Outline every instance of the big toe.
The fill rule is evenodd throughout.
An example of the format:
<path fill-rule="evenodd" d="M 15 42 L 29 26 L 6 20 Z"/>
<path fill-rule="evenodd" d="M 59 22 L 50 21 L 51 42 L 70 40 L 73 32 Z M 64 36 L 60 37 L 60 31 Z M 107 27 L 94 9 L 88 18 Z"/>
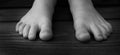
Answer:
<path fill-rule="evenodd" d="M 76 38 L 81 41 L 86 41 L 90 39 L 90 35 L 88 31 L 85 27 L 78 27 L 80 28 L 76 29 Z"/>
<path fill-rule="evenodd" d="M 90 35 L 87 33 L 81 33 L 77 35 L 76 34 L 76 38 L 81 41 L 86 41 L 90 39 Z"/>
<path fill-rule="evenodd" d="M 47 27 L 43 27 L 42 26 L 41 31 L 39 35 L 40 39 L 43 40 L 50 40 L 52 37 L 52 32 L 51 28 Z"/>

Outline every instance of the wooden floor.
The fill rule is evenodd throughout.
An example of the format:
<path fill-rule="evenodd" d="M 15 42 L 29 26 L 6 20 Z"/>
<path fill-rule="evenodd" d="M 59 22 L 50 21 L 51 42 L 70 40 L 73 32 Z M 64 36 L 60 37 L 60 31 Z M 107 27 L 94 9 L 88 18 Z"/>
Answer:
<path fill-rule="evenodd" d="M 67 14 L 61 17 L 60 15 L 59 17 L 64 18 L 66 19 L 65 21 L 61 20 L 57 20 L 57 22 L 54 21 L 53 23 L 53 27 L 54 37 L 51 41 L 42 41 L 38 39 L 39 40 L 34 41 L 30 41 L 22 38 L 19 34 L 15 32 L 15 26 L 17 22 L 19 19 L 25 12 L 24 12 L 22 11 L 27 11 L 26 9 L 3 9 L 1 10 L 0 11 L 1 12 L 0 15 L 0 33 L 0 55 L 120 55 L 120 18 L 118 13 L 117 15 L 117 19 L 115 13 L 114 14 L 115 16 L 111 16 L 111 15 L 113 14 L 104 15 L 103 15 L 104 17 L 109 17 L 109 18 L 107 18 L 107 21 L 111 23 L 113 27 L 113 32 L 110 36 L 109 39 L 102 42 L 97 42 L 94 40 L 93 39 L 86 43 L 79 42 L 75 37 L 74 34 L 74 30 L 72 21 L 68 20 L 67 22 L 67 19 L 71 18 L 72 18 L 69 12 L 64 13 L 62 14 Z M 21 11 L 23 13 L 18 13 L 14 11 Z M 11 11 L 11 15 L 10 12 L 7 11 Z M 14 19 L 17 18 L 19 18 L 18 19 Z M 12 13 L 13 10 L 14 12 Z M 102 14 L 104 14 L 103 12 Z M 110 18 L 111 17 L 108 16 L 110 16 L 112 17 Z M 5 12 L 7 13 L 4 13 Z M 57 15 L 56 16 L 58 17 Z M 12 21 L 13 20 L 15 21 Z"/>

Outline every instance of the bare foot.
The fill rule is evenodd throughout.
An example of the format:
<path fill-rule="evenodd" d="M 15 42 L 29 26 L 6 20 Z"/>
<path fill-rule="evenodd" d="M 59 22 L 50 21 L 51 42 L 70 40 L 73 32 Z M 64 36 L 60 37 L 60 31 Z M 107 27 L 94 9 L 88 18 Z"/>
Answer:
<path fill-rule="evenodd" d="M 39 35 L 40 39 L 44 40 L 48 40 L 52 38 L 52 29 L 51 25 L 52 26 L 51 21 L 52 19 L 51 18 L 52 14 L 51 16 L 52 12 L 52 8 L 51 10 L 52 6 L 52 2 L 48 2 L 50 1 L 49 0 L 45 1 L 47 0 L 35 0 L 35 1 L 32 8 L 30 10 L 17 24 L 16 27 L 16 31 L 19 32 L 20 35 L 23 35 L 24 38 L 28 38 L 30 40 L 34 40 L 36 37 L 37 32 L 39 32 Z M 51 5 L 48 4 L 50 3 Z"/>
<path fill-rule="evenodd" d="M 76 38 L 81 41 L 89 40 L 90 38 L 90 32 L 93 32 L 91 33 L 95 36 L 94 37 L 97 41 L 101 41 L 102 40 L 107 39 L 107 37 L 110 33 L 112 29 L 111 25 L 109 24 L 111 23 L 109 23 L 105 20 L 104 19 L 95 9 L 92 4 L 91 0 L 69 0 L 71 7 L 71 11 L 73 16 L 74 22 L 74 26 L 76 33 Z"/>

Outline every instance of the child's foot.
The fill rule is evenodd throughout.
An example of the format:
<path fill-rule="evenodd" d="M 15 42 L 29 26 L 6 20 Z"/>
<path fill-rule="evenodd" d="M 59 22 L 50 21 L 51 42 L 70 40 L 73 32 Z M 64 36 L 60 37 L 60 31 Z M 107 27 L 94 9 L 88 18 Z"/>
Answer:
<path fill-rule="evenodd" d="M 52 13 L 50 8 L 49 10 L 48 7 L 41 3 L 40 0 L 37 1 L 36 1 L 30 11 L 17 23 L 16 27 L 16 31 L 19 32 L 20 35 L 23 35 L 24 38 L 28 38 L 30 40 L 34 40 L 36 37 L 37 32 L 39 32 L 39 35 L 40 39 L 44 40 L 48 40 L 52 38 L 52 29 L 51 24 L 52 26 L 51 22 L 51 18 L 52 14 L 51 16 Z M 45 1 L 43 0 L 44 1 L 41 0 L 41 1 L 45 3 Z M 39 4 L 36 3 L 39 2 Z"/>
<path fill-rule="evenodd" d="M 90 38 L 90 32 L 93 32 L 91 33 L 95 36 L 94 37 L 97 41 L 101 41 L 102 40 L 107 39 L 107 37 L 110 33 L 112 29 L 111 25 L 105 20 L 104 19 L 100 14 L 96 11 L 91 2 L 91 0 L 73 0 L 75 1 L 71 0 L 70 1 L 71 9 L 73 16 L 74 21 L 74 25 L 76 33 L 76 38 L 81 41 L 89 40 Z"/>

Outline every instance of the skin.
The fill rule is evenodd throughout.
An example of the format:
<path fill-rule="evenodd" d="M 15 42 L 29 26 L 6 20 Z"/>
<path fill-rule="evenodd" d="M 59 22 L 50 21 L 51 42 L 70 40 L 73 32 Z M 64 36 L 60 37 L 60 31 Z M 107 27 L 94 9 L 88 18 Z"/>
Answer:
<path fill-rule="evenodd" d="M 107 37 L 110 33 L 112 31 L 112 27 L 111 27 L 110 23 L 107 22 L 96 10 L 93 6 L 92 1 L 90 0 L 69 0 L 71 12 L 72 12 L 74 22 L 74 26 L 76 33 L 76 38 L 81 41 L 85 41 L 90 39 L 91 35 L 90 37 L 90 31 L 94 36 L 94 37 L 97 41 L 101 41 L 105 39 L 107 39 Z"/>
<path fill-rule="evenodd" d="M 17 23 L 16 27 L 16 31 L 19 32 L 20 35 L 23 35 L 24 38 L 28 38 L 30 40 L 34 40 L 36 37 L 37 32 L 39 32 L 39 36 L 41 40 L 48 40 L 52 38 L 52 21 L 51 23 L 52 17 L 51 19 L 53 12 L 54 8 L 53 10 L 56 1 L 54 0 L 35 0 L 33 6 L 32 7 L 26 15 L 22 17 L 20 21 Z"/>
<path fill-rule="evenodd" d="M 96 10 L 93 5 L 91 0 L 68 0 L 70 5 L 70 9 L 73 16 L 74 25 L 76 37 L 78 40 L 83 41 L 89 40 L 91 36 L 90 35 L 90 31 L 94 36 L 94 37 L 97 41 L 101 41 L 105 39 L 107 39 L 107 37 L 110 33 L 112 29 L 111 25 L 105 20 L 104 19 Z M 52 33 L 52 21 L 51 23 L 53 11 L 54 9 L 53 10 L 56 1 L 54 0 L 35 0 L 35 1 L 32 7 L 26 15 L 22 18 L 21 19 L 17 24 L 16 27 L 16 31 L 19 32 L 20 35 L 23 35 L 24 38 L 28 38 L 30 40 L 34 40 L 36 37 L 36 33 L 39 32 L 39 35 L 40 39 L 45 40 L 49 40 L 51 39 L 53 34 Z"/>

